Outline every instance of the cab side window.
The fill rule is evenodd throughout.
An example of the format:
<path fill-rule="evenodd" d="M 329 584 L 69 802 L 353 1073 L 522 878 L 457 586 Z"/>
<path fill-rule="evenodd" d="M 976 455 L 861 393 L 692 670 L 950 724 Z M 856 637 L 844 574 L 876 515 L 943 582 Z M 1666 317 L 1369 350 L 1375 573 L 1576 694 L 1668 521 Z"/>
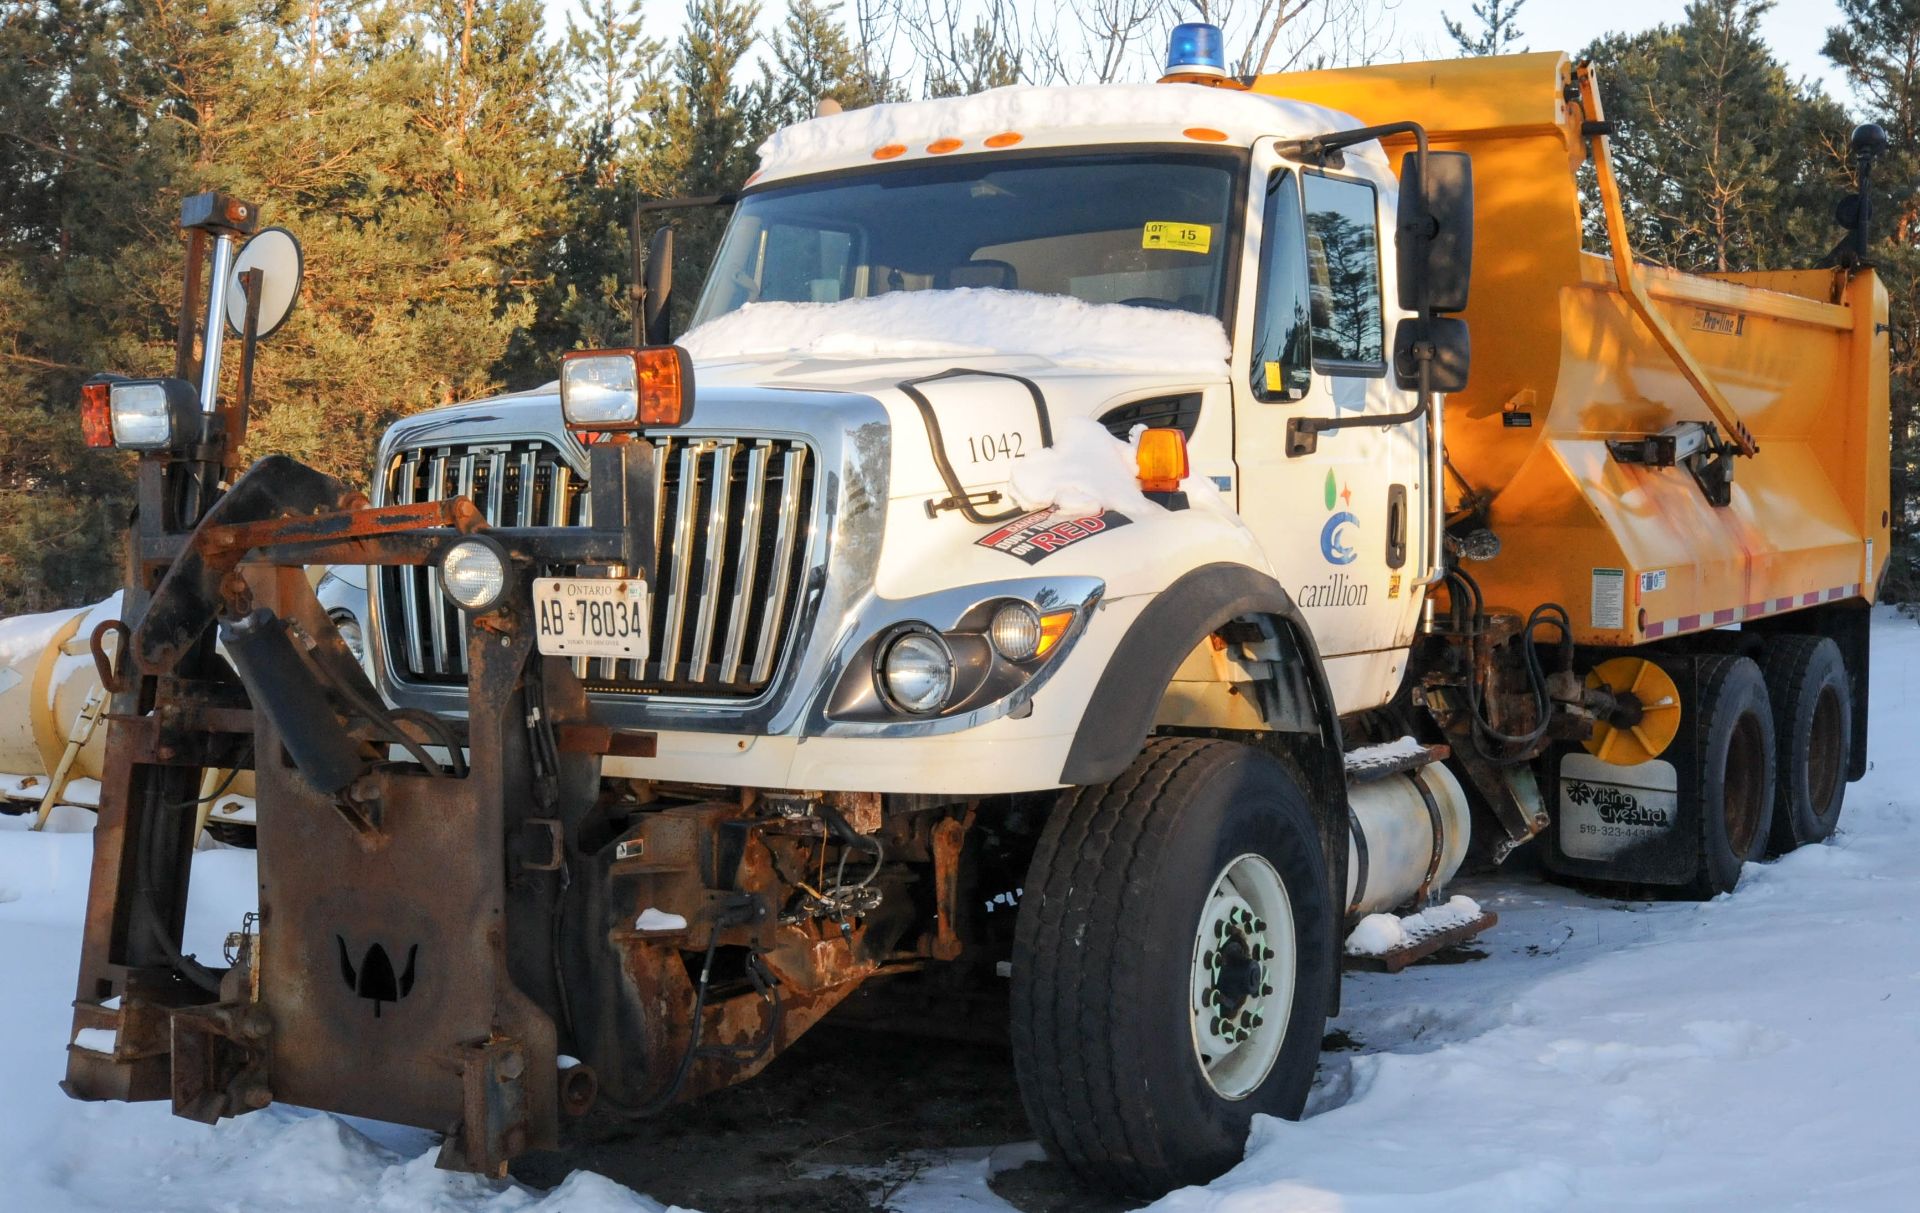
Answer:
<path fill-rule="evenodd" d="M 1308 271 L 1299 189 L 1291 169 L 1273 172 L 1268 183 L 1261 239 L 1261 262 L 1251 365 L 1251 387 L 1256 399 L 1264 401 L 1299 400 L 1309 387 L 1312 355 Z"/>
<path fill-rule="evenodd" d="M 1313 362 L 1334 373 L 1380 374 L 1384 372 L 1381 274 L 1374 189 L 1367 183 L 1310 172 L 1303 174 Z"/>

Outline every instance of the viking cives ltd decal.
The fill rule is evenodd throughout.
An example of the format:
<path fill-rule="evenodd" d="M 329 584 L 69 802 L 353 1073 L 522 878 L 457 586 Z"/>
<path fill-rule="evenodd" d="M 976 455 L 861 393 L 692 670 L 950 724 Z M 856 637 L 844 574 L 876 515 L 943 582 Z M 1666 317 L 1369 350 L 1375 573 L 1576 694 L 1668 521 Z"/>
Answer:
<path fill-rule="evenodd" d="M 1570 858 L 1608 860 L 1632 848 L 1668 837 L 1678 819 L 1677 773 L 1672 765 L 1658 759 L 1632 766 L 1614 766 L 1582 751 L 1565 754 L 1560 763 L 1558 834 L 1561 848 Z"/>
<path fill-rule="evenodd" d="M 977 541 L 977 545 L 994 549 L 1015 556 L 1029 564 L 1035 564 L 1052 553 L 1098 534 L 1131 524 L 1129 516 L 1110 510 L 1098 511 L 1090 515 L 1064 515 L 1053 507 L 1021 516 Z"/>
<path fill-rule="evenodd" d="M 1665 829 L 1672 823 L 1667 809 L 1643 803 L 1631 791 L 1615 786 L 1598 785 L 1571 779 L 1565 781 L 1564 793 L 1566 800 L 1575 805 L 1592 805 L 1601 822 L 1606 825 L 1647 827 Z"/>

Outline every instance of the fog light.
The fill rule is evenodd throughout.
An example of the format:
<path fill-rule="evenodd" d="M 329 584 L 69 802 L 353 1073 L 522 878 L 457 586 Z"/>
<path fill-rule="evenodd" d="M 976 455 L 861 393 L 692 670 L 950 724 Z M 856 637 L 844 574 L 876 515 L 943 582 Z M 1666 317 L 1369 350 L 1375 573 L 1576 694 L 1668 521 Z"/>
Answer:
<path fill-rule="evenodd" d="M 947 646 L 939 636 L 929 631 L 908 631 L 900 634 L 886 645 L 879 665 L 886 696 L 895 707 L 914 714 L 925 714 L 938 710 L 945 702 L 953 687 L 953 661 Z"/>
<path fill-rule="evenodd" d="M 508 558 L 504 549 L 494 540 L 470 536 L 447 549 L 441 560 L 441 581 L 446 593 L 462 608 L 473 613 L 481 613 L 493 607 L 504 594 L 507 582 Z"/>
<path fill-rule="evenodd" d="M 1011 662 L 1023 662 L 1038 654 L 1041 637 L 1041 623 L 1038 613 L 1026 603 L 1014 602 L 1002 606 L 992 618 L 989 630 L 991 643 L 1000 656 Z"/>
<path fill-rule="evenodd" d="M 364 632 L 356 617 L 350 612 L 342 610 L 333 613 L 330 617 L 344 644 L 356 661 L 364 661 L 365 653 Z"/>

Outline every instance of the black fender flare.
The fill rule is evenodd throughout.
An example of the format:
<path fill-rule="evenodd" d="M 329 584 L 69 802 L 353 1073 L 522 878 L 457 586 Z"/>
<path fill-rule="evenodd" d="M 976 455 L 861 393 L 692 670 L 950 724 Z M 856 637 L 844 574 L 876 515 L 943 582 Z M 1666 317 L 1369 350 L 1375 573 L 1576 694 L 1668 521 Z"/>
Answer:
<path fill-rule="evenodd" d="M 1089 699 L 1060 774 L 1061 784 L 1092 785 L 1118 777 L 1143 748 L 1165 691 L 1181 663 L 1205 638 L 1233 620 L 1256 614 L 1278 621 L 1298 660 L 1311 720 L 1300 720 L 1298 732 L 1315 732 L 1332 762 L 1343 763 L 1342 736 L 1322 660 L 1305 619 L 1287 591 L 1271 577 L 1247 566 L 1222 562 L 1193 568 L 1159 593 L 1138 616 L 1114 652 Z M 1344 789 L 1343 773 L 1333 783 Z"/>

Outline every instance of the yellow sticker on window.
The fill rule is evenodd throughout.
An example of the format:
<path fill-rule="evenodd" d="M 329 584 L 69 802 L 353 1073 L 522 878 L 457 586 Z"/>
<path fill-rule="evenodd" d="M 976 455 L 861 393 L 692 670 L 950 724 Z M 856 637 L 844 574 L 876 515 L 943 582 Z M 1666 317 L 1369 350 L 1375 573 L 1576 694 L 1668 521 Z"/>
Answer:
<path fill-rule="evenodd" d="M 1210 250 L 1211 230 L 1210 225 L 1162 221 L 1150 221 L 1143 226 L 1142 249 L 1161 249 L 1183 251 L 1204 254 Z"/>
<path fill-rule="evenodd" d="M 1264 368 L 1265 380 L 1267 391 L 1278 394 L 1284 390 L 1284 386 L 1281 363 L 1274 361 L 1264 361 Z"/>

